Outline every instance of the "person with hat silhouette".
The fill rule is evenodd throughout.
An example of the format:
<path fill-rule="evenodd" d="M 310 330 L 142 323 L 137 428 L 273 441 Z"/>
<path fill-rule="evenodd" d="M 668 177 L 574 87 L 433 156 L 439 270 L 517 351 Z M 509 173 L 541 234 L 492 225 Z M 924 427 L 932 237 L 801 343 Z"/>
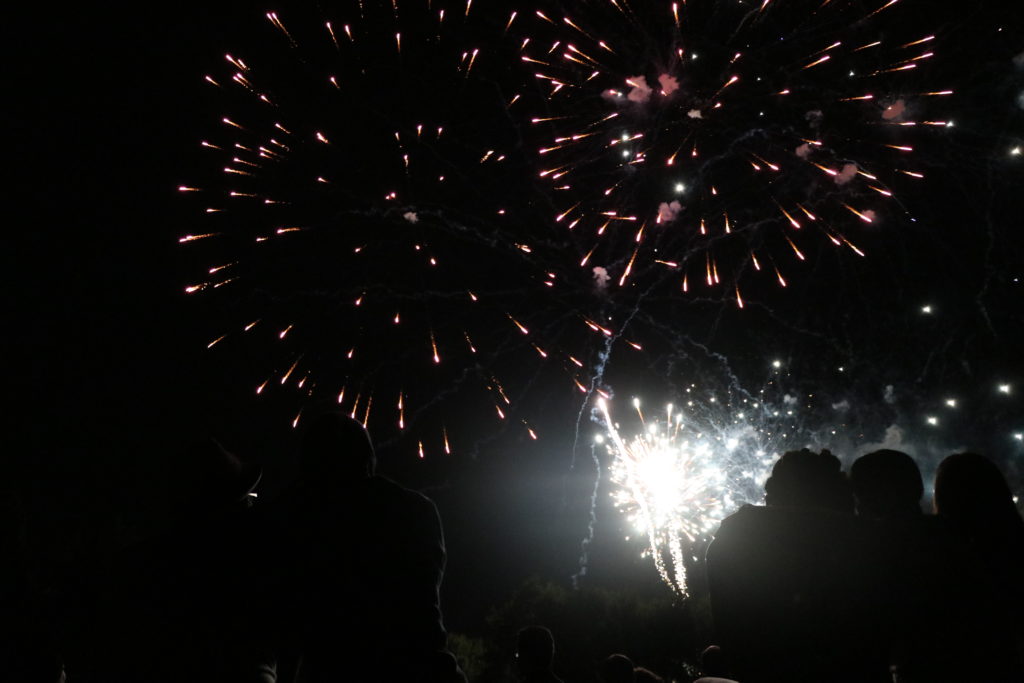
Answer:
<path fill-rule="evenodd" d="M 109 560 L 107 570 L 90 601 L 98 616 L 92 627 L 104 635 L 96 639 L 110 645 L 108 651 L 94 655 L 107 680 L 181 681 L 273 681 L 273 660 L 255 646 L 261 641 L 245 616 L 250 595 L 250 580 L 255 574 L 252 558 L 257 545 L 253 533 L 253 491 L 261 480 L 262 468 L 228 450 L 213 438 L 189 440 L 187 435 L 173 435 L 166 449 L 167 467 L 159 484 L 171 495 L 165 525 Z"/>
<path fill-rule="evenodd" d="M 280 547 L 279 642 L 299 655 L 297 680 L 303 683 L 342 680 L 355 682 L 385 680 L 454 682 L 466 680 L 453 657 L 446 649 L 447 636 L 442 621 L 439 592 L 445 561 L 444 539 L 437 509 L 430 499 L 375 473 L 376 459 L 369 435 L 361 423 L 340 413 L 326 413 L 313 420 L 301 439 L 298 485 L 277 502 L 271 515 Z"/>

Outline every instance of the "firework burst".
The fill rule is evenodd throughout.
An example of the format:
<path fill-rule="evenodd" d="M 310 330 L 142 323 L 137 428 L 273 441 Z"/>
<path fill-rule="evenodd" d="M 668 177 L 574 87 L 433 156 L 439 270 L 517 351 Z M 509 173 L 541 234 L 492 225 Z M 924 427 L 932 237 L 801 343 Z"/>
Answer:
<path fill-rule="evenodd" d="M 687 565 L 692 563 L 692 555 L 710 539 L 719 522 L 741 503 L 758 499 L 771 459 L 765 451 L 773 437 L 754 427 L 754 414 L 763 407 L 757 402 L 746 401 L 748 412 L 738 411 L 727 419 L 717 420 L 691 401 L 685 410 L 669 404 L 661 417 L 645 418 L 638 399 L 633 400 L 640 428 L 630 437 L 623 437 L 611 416 L 608 402 L 601 398 L 597 404 L 604 423 L 606 436 L 600 440 L 606 444 L 611 459 L 610 474 L 615 505 L 648 542 L 644 554 L 652 557 L 661 579 L 680 595 L 687 595 Z"/>
<path fill-rule="evenodd" d="M 528 368 L 552 357 L 574 370 L 568 355 L 529 332 L 535 312 L 555 310 L 545 299 L 557 276 L 539 265 L 522 226 L 536 223 L 511 177 L 529 176 L 524 159 L 506 151 L 516 136 L 507 116 L 508 101 L 487 72 L 494 63 L 479 45 L 498 42 L 504 27 L 477 20 L 471 3 L 450 12 L 425 3 L 353 2 L 331 9 L 332 16 L 268 13 L 249 48 L 225 55 L 221 68 L 204 77 L 221 115 L 218 127 L 201 144 L 207 163 L 198 178 L 178 188 L 199 215 L 180 242 L 204 264 L 185 289 L 221 312 L 222 326 L 210 335 L 213 352 L 246 345 L 257 394 L 288 392 L 295 427 L 309 402 L 333 403 L 382 434 L 412 434 L 418 421 L 431 427 L 408 436 L 417 454 L 451 451 L 443 398 L 457 389 L 482 415 L 459 414 L 461 423 L 485 416 L 508 421 Z M 518 375 L 506 382 L 508 368 Z"/>
<path fill-rule="evenodd" d="M 542 176 L 558 198 L 555 220 L 575 239 L 581 267 L 602 267 L 619 286 L 668 274 L 676 289 L 724 288 L 742 308 L 741 278 L 749 273 L 786 285 L 788 267 L 803 261 L 821 240 L 861 256 L 860 235 L 893 214 L 903 214 L 899 188 L 922 181 L 914 151 L 949 125 L 943 113 L 952 91 L 934 84 L 928 70 L 940 41 L 916 21 L 907 21 L 899 2 L 879 0 L 876 7 L 825 0 L 815 8 L 789 3 L 726 3 L 711 0 L 637 5 L 615 1 L 582 3 L 570 13 L 557 9 L 539 10 L 530 16 L 531 34 L 519 43 L 525 74 L 538 84 L 530 118 Z"/>

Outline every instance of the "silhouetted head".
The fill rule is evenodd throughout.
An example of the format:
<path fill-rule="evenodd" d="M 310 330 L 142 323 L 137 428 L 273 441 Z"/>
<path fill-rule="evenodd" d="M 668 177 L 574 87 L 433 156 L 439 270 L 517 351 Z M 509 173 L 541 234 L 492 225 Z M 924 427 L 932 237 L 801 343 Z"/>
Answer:
<path fill-rule="evenodd" d="M 854 462 L 850 470 L 850 477 L 857 504 L 857 513 L 862 516 L 877 519 L 889 519 L 920 515 L 920 503 L 924 490 L 921 474 L 916 462 L 905 452 L 887 449 L 882 449 L 863 455 Z"/>
<path fill-rule="evenodd" d="M 374 474 L 376 461 L 373 447 L 368 432 L 361 423 L 343 413 L 329 412 L 316 417 L 303 434 L 300 450 L 300 465 L 303 477 L 309 481 L 331 481 L 344 483 L 367 478 Z"/>
<path fill-rule="evenodd" d="M 839 459 L 828 451 L 815 452 L 805 449 L 785 452 L 773 468 L 772 473 L 765 484 L 766 504 L 770 506 L 781 506 L 823 509 L 853 513 L 853 497 L 848 482 L 842 472 Z"/>
<path fill-rule="evenodd" d="M 626 655 L 620 654 L 612 654 L 603 660 L 598 667 L 598 675 L 602 683 L 633 683 L 634 679 L 634 667 L 633 663 Z"/>
<path fill-rule="evenodd" d="M 973 453 L 958 453 L 945 458 L 936 471 L 934 505 L 937 513 L 958 523 L 980 531 L 989 528 L 1012 526 L 1019 527 L 1021 520 L 1014 504 L 1011 491 L 1003 475 L 995 464 L 983 456 Z"/>
<path fill-rule="evenodd" d="M 528 674 L 550 670 L 553 662 L 554 650 L 554 641 L 550 630 L 542 626 L 528 626 L 519 631 L 517 640 L 516 665 L 521 673 Z"/>
<path fill-rule="evenodd" d="M 634 683 L 663 683 L 664 679 L 648 669 L 641 667 L 634 669 Z"/>
<path fill-rule="evenodd" d="M 721 649 L 718 645 L 710 645 L 702 651 L 700 659 L 701 668 L 705 677 L 726 677 L 729 672 L 726 659 Z"/>

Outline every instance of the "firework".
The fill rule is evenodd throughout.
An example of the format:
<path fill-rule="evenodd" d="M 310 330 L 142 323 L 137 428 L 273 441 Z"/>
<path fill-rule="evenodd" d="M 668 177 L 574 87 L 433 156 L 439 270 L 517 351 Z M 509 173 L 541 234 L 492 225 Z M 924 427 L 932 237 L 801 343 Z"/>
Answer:
<path fill-rule="evenodd" d="M 646 555 L 652 557 L 658 572 L 664 582 L 680 595 L 687 595 L 687 565 L 691 563 L 693 554 L 709 540 L 723 517 L 744 502 L 758 500 L 770 459 L 765 449 L 772 437 L 753 427 L 752 417 L 741 411 L 721 422 L 710 417 L 710 412 L 690 403 L 684 411 L 669 403 L 662 417 L 645 418 L 638 400 L 633 400 L 640 428 L 630 437 L 623 437 L 611 416 L 607 401 L 598 399 L 607 437 L 600 440 L 606 444 L 611 458 L 610 477 L 614 486 L 613 499 L 616 506 L 647 541 Z M 750 410 L 759 411 L 761 405 L 747 401 Z"/>
<path fill-rule="evenodd" d="M 208 344 L 214 353 L 249 349 L 255 394 L 289 392 L 293 426 L 300 424 L 302 405 L 331 402 L 383 435 L 413 430 L 417 422 L 430 423 L 430 433 L 411 436 L 417 454 L 451 452 L 443 398 L 456 391 L 482 414 L 459 414 L 462 423 L 486 415 L 509 420 L 517 393 L 526 383 L 523 370 L 554 356 L 556 366 L 573 366 L 567 354 L 529 332 L 537 313 L 556 310 L 544 300 L 558 276 L 539 266 L 523 226 L 537 223 L 511 177 L 523 177 L 525 160 L 505 150 L 514 139 L 504 94 L 494 85 L 494 60 L 478 45 L 498 42 L 504 27 L 477 20 L 471 4 L 447 12 L 428 3 L 355 2 L 332 8 L 330 17 L 268 12 L 250 49 L 225 55 L 221 68 L 204 77 L 223 117 L 202 145 L 207 171 L 178 189 L 200 215 L 180 241 L 204 265 L 184 291 L 207 298 L 222 317 Z"/>
<path fill-rule="evenodd" d="M 539 10 L 521 23 L 531 27 L 519 45 L 524 74 L 538 85 L 527 104 L 541 177 L 550 182 L 556 199 L 555 219 L 575 241 L 580 267 L 599 267 L 620 287 L 650 277 L 668 276 L 682 292 L 699 287 L 724 289 L 742 308 L 741 277 L 762 276 L 786 287 L 788 266 L 801 262 L 823 242 L 862 256 L 861 235 L 892 216 L 904 214 L 899 192 L 924 178 L 915 151 L 952 125 L 943 114 L 952 93 L 927 75 L 940 41 L 916 20 L 910 22 L 897 1 L 871 4 L 821 2 L 817 8 L 789 3 L 726 3 L 715 0 L 639 4 L 613 1 L 574 5 L 572 15 L 559 10 Z"/>

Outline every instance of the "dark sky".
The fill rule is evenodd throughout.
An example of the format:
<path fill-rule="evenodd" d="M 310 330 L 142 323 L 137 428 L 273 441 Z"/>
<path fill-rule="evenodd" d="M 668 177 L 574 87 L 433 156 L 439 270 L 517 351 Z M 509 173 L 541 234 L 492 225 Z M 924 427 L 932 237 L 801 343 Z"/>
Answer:
<path fill-rule="evenodd" d="M 267 496 L 285 483 L 291 468 L 293 399 L 254 400 L 253 350 L 213 355 L 203 347 L 223 331 L 223 310 L 182 294 L 197 268 L 210 265 L 176 242 L 192 229 L 193 213 L 174 188 L 210 171 L 197 147 L 224 114 L 201 82 L 237 44 L 259 59 L 275 59 L 262 14 L 247 6 L 179 4 L 134 13 L 33 16 L 14 26 L 14 83 L 9 101 L 19 125 L 8 130 L 4 150 L 12 157 L 7 230 L 14 240 L 8 326 L 16 335 L 7 363 L 21 381 L 11 388 L 17 426 L 11 480 L 26 489 L 55 535 L 79 510 L 151 510 L 147 499 L 174 495 L 159 488 L 169 453 L 203 430 L 219 433 L 238 450 L 265 463 Z M 787 445 L 832 446 L 847 458 L 886 438 L 915 452 L 929 469 L 942 453 L 965 446 L 990 452 L 1012 477 L 1021 477 L 1024 385 L 1021 226 L 1024 159 L 1009 152 L 1024 141 L 1024 23 L 999 2 L 924 17 L 940 36 L 934 72 L 957 86 L 956 129 L 924 150 L 928 184 L 907 193 L 906 205 L 915 222 L 893 220 L 865 235 L 866 259 L 817 250 L 785 291 L 754 286 L 741 312 L 727 295 L 651 295 L 603 305 L 584 291 L 537 299 L 532 271 L 508 267 L 518 281 L 501 300 L 567 307 L 577 317 L 605 311 L 620 324 L 633 310 L 644 354 L 615 348 L 599 385 L 621 396 L 675 401 L 692 382 L 724 403 L 768 395 L 780 406 L 799 405 L 801 413 L 784 423 L 795 436 Z M 474 620 L 478 607 L 532 572 L 564 580 L 578 570 L 579 543 L 586 533 L 594 478 L 590 441 L 598 428 L 580 408 L 580 396 L 560 369 L 537 364 L 516 373 L 521 344 L 491 366 L 508 372 L 526 400 L 508 424 L 527 418 L 543 437 L 534 443 L 522 428 L 499 427 L 476 417 L 475 399 L 457 391 L 447 401 L 453 431 L 466 433 L 453 457 L 418 460 L 408 439 L 381 452 L 385 469 L 411 484 L 428 487 L 445 516 L 450 545 L 449 590 L 465 590 L 452 618 Z M 602 501 L 590 580 L 649 577 L 635 546 L 620 542 L 622 520 Z M 504 266 L 463 258 L 462 272 L 486 284 Z M 566 346 L 579 338 L 537 313 L 539 324 Z M 287 287 L 290 263 L 282 257 L 270 286 Z M 951 412 L 943 401 L 955 395 L 960 407 Z"/>

